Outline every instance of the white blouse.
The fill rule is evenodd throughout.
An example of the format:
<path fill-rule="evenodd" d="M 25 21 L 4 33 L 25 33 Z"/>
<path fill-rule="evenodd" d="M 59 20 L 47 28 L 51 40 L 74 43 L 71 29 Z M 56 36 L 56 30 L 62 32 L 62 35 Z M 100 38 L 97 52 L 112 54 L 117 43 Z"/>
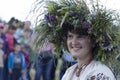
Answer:
<path fill-rule="evenodd" d="M 77 77 L 76 74 L 74 74 L 75 69 L 77 66 L 77 64 L 74 65 L 67 69 L 67 70 L 62 79 L 63 80 L 116 80 L 111 70 L 105 65 L 98 61 L 93 61 L 95 60 L 91 61 L 91 63 L 85 67 L 85 68 L 81 70 L 80 75 L 81 76 Z"/>

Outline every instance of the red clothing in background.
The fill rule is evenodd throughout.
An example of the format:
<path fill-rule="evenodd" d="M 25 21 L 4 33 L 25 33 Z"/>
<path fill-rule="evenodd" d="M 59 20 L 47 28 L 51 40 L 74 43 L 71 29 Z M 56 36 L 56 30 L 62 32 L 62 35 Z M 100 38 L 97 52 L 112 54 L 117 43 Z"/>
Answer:
<path fill-rule="evenodd" d="M 9 33 L 6 33 L 6 38 L 7 38 L 10 51 L 11 53 L 14 49 L 14 36 Z"/>
<path fill-rule="evenodd" d="M 26 67 L 29 67 L 30 63 L 29 65 L 29 56 L 30 56 L 28 52 L 26 51 L 23 52 L 24 54 L 25 59 Z"/>

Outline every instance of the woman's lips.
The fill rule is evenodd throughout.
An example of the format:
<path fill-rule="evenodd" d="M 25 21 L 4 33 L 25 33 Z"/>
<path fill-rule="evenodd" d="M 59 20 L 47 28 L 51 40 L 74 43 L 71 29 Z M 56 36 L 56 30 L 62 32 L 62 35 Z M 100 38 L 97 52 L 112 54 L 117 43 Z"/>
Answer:
<path fill-rule="evenodd" d="M 83 48 L 81 47 L 71 47 L 74 51 L 78 51 L 79 50 Z"/>

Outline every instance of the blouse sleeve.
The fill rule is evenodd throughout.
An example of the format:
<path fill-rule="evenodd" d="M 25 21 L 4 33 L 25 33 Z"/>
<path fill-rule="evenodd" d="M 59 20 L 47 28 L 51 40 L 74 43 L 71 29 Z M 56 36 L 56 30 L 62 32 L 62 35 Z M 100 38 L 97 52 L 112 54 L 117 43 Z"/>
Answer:
<path fill-rule="evenodd" d="M 110 76 L 108 73 L 108 75 L 103 73 L 98 73 L 93 75 L 92 75 L 88 78 L 86 79 L 89 80 L 116 80 L 114 76 Z"/>
<path fill-rule="evenodd" d="M 94 72 L 88 76 L 87 80 L 116 80 L 114 75 L 112 71 L 111 72 L 111 68 L 110 70 L 107 66 L 103 65 L 98 67 L 94 70 Z"/>

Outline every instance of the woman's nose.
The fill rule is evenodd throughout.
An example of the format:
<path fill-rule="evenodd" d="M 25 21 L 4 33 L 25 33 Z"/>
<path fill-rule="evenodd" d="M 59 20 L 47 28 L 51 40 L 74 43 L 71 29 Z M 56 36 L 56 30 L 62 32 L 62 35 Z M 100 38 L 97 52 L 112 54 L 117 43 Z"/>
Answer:
<path fill-rule="evenodd" d="M 73 38 L 71 42 L 74 46 L 75 45 L 78 44 L 78 40 L 75 38 Z"/>

